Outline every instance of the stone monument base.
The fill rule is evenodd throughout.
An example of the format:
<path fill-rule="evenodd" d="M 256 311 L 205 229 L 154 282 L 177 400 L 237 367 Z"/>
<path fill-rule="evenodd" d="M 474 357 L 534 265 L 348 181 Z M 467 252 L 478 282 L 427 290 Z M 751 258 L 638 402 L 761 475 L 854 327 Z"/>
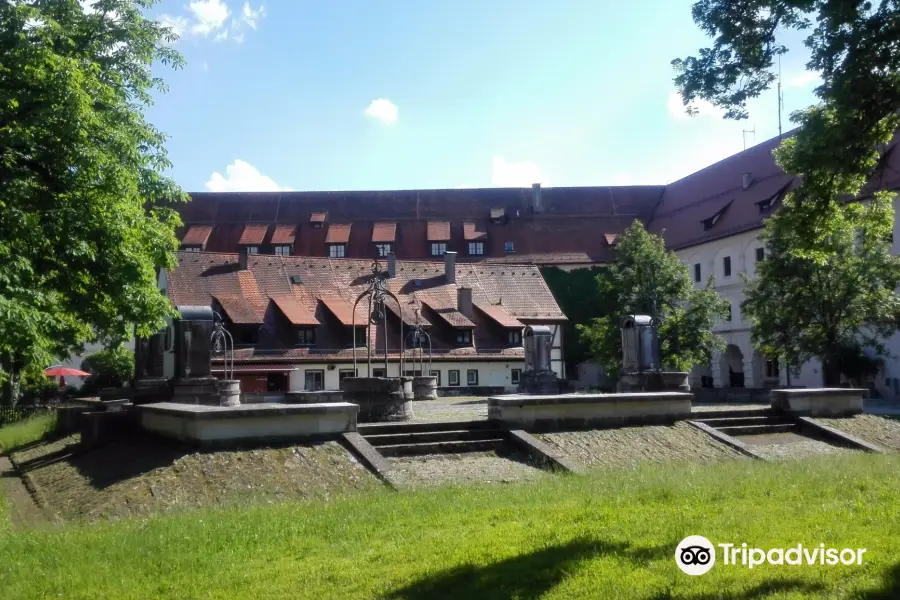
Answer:
<path fill-rule="evenodd" d="M 241 405 L 240 394 L 241 396 L 240 384 L 240 380 L 219 380 L 218 383 L 219 398 L 220 400 L 219 405 L 228 407 L 239 406 Z"/>
<path fill-rule="evenodd" d="M 553 394 L 560 394 L 558 375 L 553 371 L 533 371 L 529 370 L 522 373 L 521 375 L 518 389 L 519 393 L 544 395 Z"/>
<path fill-rule="evenodd" d="M 342 380 L 341 385 L 344 401 L 359 405 L 358 422 L 381 422 L 409 420 L 412 416 L 412 377 L 397 378 L 349 377 Z"/>
<path fill-rule="evenodd" d="M 437 377 L 427 376 L 417 376 L 419 377 L 414 377 L 412 383 L 414 395 L 414 400 L 430 400 L 437 399 Z"/>
<path fill-rule="evenodd" d="M 846 417 L 862 413 L 864 409 L 864 398 L 867 392 L 863 389 L 843 388 L 802 388 L 798 389 L 775 389 L 770 391 L 771 403 L 772 407 L 794 415 L 816 417 Z"/>
<path fill-rule="evenodd" d="M 173 386 L 172 403 L 214 406 L 218 406 L 220 402 L 218 383 L 219 380 L 213 377 L 204 377 L 200 378 L 184 378 L 176 379 Z"/>
<path fill-rule="evenodd" d="M 619 393 L 638 392 L 659 392 L 663 391 L 690 392 L 689 376 L 688 372 L 664 372 L 628 373 L 621 375 L 617 388 Z"/>
<path fill-rule="evenodd" d="M 164 377 L 154 378 L 142 378 L 134 380 L 134 389 L 133 400 L 135 404 L 140 404 L 156 402 L 167 401 L 171 395 L 171 391 L 168 380 Z"/>

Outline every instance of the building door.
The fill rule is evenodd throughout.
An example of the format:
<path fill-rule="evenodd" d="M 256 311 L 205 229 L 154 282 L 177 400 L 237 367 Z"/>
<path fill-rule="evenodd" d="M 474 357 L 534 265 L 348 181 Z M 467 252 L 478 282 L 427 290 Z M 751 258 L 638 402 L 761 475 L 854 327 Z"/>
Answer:
<path fill-rule="evenodd" d="M 324 371 L 320 370 L 305 370 L 305 391 L 320 391 L 324 389 Z"/>

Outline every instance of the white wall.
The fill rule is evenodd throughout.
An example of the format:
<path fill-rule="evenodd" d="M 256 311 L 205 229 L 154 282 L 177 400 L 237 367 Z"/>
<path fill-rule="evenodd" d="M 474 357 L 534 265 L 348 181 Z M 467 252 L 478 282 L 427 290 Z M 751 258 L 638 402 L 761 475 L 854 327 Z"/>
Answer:
<path fill-rule="evenodd" d="M 459 370 L 460 387 L 469 387 L 467 383 L 467 371 L 475 369 L 478 373 L 478 386 L 504 387 L 511 391 L 516 390 L 517 384 L 512 382 L 512 369 L 524 370 L 524 360 L 495 361 L 432 361 L 430 369 L 426 358 L 424 367 L 425 375 L 430 371 L 440 371 L 440 387 L 449 387 L 449 370 Z M 340 390 L 339 381 L 340 370 L 353 370 L 353 363 L 324 363 L 300 363 L 292 365 L 297 369 L 289 373 L 289 391 L 304 391 L 306 371 L 323 371 L 325 390 Z M 370 376 L 367 361 L 360 361 L 357 365 L 358 375 L 362 377 Z M 399 362 L 388 362 L 388 376 L 395 377 L 399 375 Z M 411 362 L 405 362 L 404 371 L 421 370 L 417 361 L 414 367 Z M 384 369 L 384 363 L 373 359 L 372 370 Z M 334 369 L 329 370 L 330 364 Z"/>

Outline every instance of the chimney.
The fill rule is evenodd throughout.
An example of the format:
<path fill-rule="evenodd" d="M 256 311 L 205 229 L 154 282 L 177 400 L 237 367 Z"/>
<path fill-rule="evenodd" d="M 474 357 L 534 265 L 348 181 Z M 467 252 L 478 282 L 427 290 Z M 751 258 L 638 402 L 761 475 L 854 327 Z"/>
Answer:
<path fill-rule="evenodd" d="M 248 258 L 249 254 L 247 246 L 240 246 L 239 251 L 238 258 L 239 270 L 244 271 L 248 270 Z"/>
<path fill-rule="evenodd" d="M 749 172 L 745 172 L 742 177 L 742 189 L 746 190 L 751 186 L 753 179 L 753 175 Z"/>
<path fill-rule="evenodd" d="M 473 301 L 472 300 L 472 288 L 468 287 L 459 287 L 457 290 L 457 310 L 464 315 L 471 318 L 472 314 Z"/>
<path fill-rule="evenodd" d="M 388 252 L 387 257 L 387 262 L 388 278 L 392 279 L 396 278 L 396 257 L 395 252 Z"/>
<path fill-rule="evenodd" d="M 446 251 L 444 256 L 445 262 L 445 274 L 447 283 L 456 284 L 456 260 L 457 252 L 453 251 Z"/>
<path fill-rule="evenodd" d="M 535 213 L 542 213 L 543 211 L 541 183 L 534 183 L 532 186 L 532 208 Z"/>

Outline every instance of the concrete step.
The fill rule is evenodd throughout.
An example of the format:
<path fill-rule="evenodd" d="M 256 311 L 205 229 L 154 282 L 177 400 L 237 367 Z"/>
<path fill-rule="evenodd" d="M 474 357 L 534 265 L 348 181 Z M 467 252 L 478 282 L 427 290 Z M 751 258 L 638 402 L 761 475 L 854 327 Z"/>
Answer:
<path fill-rule="evenodd" d="M 482 429 L 490 429 L 496 427 L 496 423 L 484 420 L 476 421 L 463 421 L 416 423 L 379 423 L 359 424 L 356 431 L 362 436 L 390 434 L 467 430 Z"/>
<path fill-rule="evenodd" d="M 753 425 L 761 425 L 770 424 L 775 425 L 787 423 L 791 423 L 791 421 L 783 415 L 763 415 L 761 416 L 725 417 L 702 419 L 693 419 L 691 420 L 702 422 L 712 427 L 717 428 L 724 426 Z"/>
<path fill-rule="evenodd" d="M 783 413 L 771 408 L 767 407 L 765 408 L 728 408 L 705 410 L 696 410 L 692 411 L 691 420 L 700 421 L 704 422 L 710 419 L 729 418 L 764 416 L 777 416 Z"/>
<path fill-rule="evenodd" d="M 381 446 L 377 448 L 378 452 L 387 457 L 416 456 L 431 454 L 451 454 L 460 453 L 493 451 L 501 449 L 506 446 L 506 440 L 498 438 L 491 439 L 459 441 L 449 441 Z"/>
<path fill-rule="evenodd" d="M 798 426 L 790 422 L 785 424 L 763 425 L 740 425 L 716 427 L 717 430 L 724 434 L 732 436 L 743 435 L 755 435 L 794 432 L 798 431 Z"/>
<path fill-rule="evenodd" d="M 365 434 L 364 438 L 373 446 L 377 447 L 397 445 L 452 441 L 468 441 L 477 440 L 500 439 L 506 435 L 503 431 L 486 429 L 465 429 L 463 430 L 437 431 L 382 434 Z"/>

